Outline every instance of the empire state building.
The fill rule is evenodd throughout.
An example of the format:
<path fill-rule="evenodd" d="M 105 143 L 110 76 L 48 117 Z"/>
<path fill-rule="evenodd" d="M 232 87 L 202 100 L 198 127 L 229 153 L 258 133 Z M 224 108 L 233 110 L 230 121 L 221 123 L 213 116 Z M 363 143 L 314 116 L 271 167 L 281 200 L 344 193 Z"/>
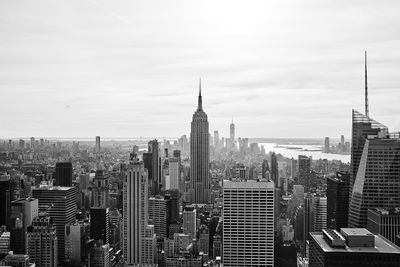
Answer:
<path fill-rule="evenodd" d="M 191 124 L 190 149 L 190 176 L 192 193 L 192 203 L 201 204 L 207 204 L 209 201 L 209 125 L 207 115 L 203 110 L 202 104 L 201 87 L 201 80 L 199 86 L 198 106 L 193 116 Z"/>

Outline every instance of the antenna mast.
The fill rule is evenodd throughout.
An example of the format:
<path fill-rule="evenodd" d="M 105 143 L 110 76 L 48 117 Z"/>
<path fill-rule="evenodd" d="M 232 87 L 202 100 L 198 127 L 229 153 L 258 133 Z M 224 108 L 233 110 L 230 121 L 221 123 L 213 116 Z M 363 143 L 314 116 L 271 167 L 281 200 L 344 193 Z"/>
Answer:
<path fill-rule="evenodd" d="M 368 92 L 367 75 L 367 51 L 365 51 L 365 113 L 366 117 L 370 118 L 369 117 L 369 109 L 368 96 Z"/>

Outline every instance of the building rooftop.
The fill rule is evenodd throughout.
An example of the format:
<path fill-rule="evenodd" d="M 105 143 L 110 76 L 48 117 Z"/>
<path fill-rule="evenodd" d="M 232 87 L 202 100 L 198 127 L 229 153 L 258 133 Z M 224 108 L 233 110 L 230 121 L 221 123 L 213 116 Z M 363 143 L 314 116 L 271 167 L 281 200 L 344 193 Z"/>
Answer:
<path fill-rule="evenodd" d="M 371 232 L 364 228 L 341 228 L 341 233 L 343 233 L 347 236 L 367 236 L 374 235 Z"/>
<path fill-rule="evenodd" d="M 36 198 L 28 197 L 30 198 L 18 199 L 11 202 L 14 203 L 19 203 L 30 202 L 35 201 L 38 199 Z"/>
<path fill-rule="evenodd" d="M 73 187 L 60 186 L 44 185 L 40 185 L 40 187 L 32 188 L 32 190 L 48 190 L 61 191 L 65 191 L 75 188 Z"/>
<path fill-rule="evenodd" d="M 373 212 L 378 213 L 380 215 L 400 215 L 400 207 L 396 207 L 392 209 L 378 208 L 370 208 L 369 210 Z"/>
<path fill-rule="evenodd" d="M 326 239 L 324 237 L 322 232 L 313 232 L 309 234 L 317 244 L 321 247 L 323 251 L 327 253 L 332 252 L 339 253 L 337 252 L 348 253 L 387 253 L 400 254 L 400 248 L 383 237 L 379 235 L 373 235 L 375 240 L 375 245 L 372 247 L 350 247 L 346 245 L 343 247 L 334 247 L 330 246 Z M 367 234 L 371 234 L 369 231 L 363 228 L 341 228 L 346 230 L 344 231 L 350 234 L 348 235 L 355 235 L 362 236 Z"/>
<path fill-rule="evenodd" d="M 265 180 L 247 180 L 239 179 L 235 179 L 233 180 L 224 180 L 223 183 L 223 188 L 249 188 L 274 188 L 274 182 L 263 179 Z"/>

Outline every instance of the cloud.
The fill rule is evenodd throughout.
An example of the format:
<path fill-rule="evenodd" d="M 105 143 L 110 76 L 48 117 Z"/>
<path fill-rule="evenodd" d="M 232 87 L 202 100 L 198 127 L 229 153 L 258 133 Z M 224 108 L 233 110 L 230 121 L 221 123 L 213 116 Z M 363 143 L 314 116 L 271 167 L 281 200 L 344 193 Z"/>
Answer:
<path fill-rule="evenodd" d="M 100 133 L 106 136 L 179 136 L 190 131 L 190 121 L 197 104 L 198 76 L 203 78 L 203 104 L 210 120 L 210 130 L 218 129 L 223 137 L 228 135 L 230 119 L 234 116 L 238 135 L 253 137 L 311 137 L 349 135 L 352 108 L 363 109 L 364 68 L 363 52 L 368 49 L 370 101 L 371 114 L 394 130 L 399 127 L 396 115 L 400 111 L 396 100 L 400 98 L 400 78 L 396 71 L 400 65 L 400 16 L 400 3 L 396 1 L 385 1 L 385 5 L 372 1 L 309 1 L 305 4 L 297 1 L 255 1 L 251 4 L 234 1 L 140 1 L 118 0 L 58 1 L 44 0 L 18 2 L 10 0 L 2 0 L 0 4 L 0 76 L 1 114 L 11 114 L 0 119 L 8 128 L 0 130 L 0 138 L 28 134 L 54 136 L 91 136 Z M 15 100 L 23 104 L 23 108 L 15 109 Z M 116 125 L 116 129 L 103 125 Z M 47 120 L 41 121 L 44 113 Z M 65 122 L 59 125 L 60 118 Z M 35 128 L 40 124 L 40 131 Z"/>

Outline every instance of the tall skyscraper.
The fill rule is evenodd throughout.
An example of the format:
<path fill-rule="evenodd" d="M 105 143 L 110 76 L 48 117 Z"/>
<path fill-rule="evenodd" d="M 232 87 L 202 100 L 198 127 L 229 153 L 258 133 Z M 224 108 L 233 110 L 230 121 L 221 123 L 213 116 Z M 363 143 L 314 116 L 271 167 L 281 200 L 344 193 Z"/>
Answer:
<path fill-rule="evenodd" d="M 303 236 L 302 238 L 303 244 L 302 250 L 304 258 L 306 255 L 306 244 L 309 237 L 309 233 L 314 231 L 314 222 L 315 218 L 314 213 L 314 206 L 313 201 L 314 199 L 312 194 L 308 193 L 304 198 L 304 208 L 303 213 L 304 211 L 303 222 Z"/>
<path fill-rule="evenodd" d="M 5 225 L 5 226 L 9 226 L 9 221 L 11 213 L 10 211 L 11 207 L 11 183 L 10 176 L 8 175 L 0 175 L 0 226 Z"/>
<path fill-rule="evenodd" d="M 370 135 L 365 139 L 363 151 L 359 162 L 359 166 L 353 189 L 351 196 L 349 208 L 349 227 L 367 227 L 367 212 L 368 208 L 373 208 L 377 207 L 390 209 L 391 208 L 400 207 L 400 138 L 399 134 L 386 134 L 381 132 L 377 135 Z"/>
<path fill-rule="evenodd" d="M 155 233 L 159 238 L 163 238 L 167 237 L 167 200 L 159 196 L 155 197 L 150 197 L 149 200 L 149 209 L 148 213 L 149 219 L 152 223 L 154 225 L 154 229 Z"/>
<path fill-rule="evenodd" d="M 65 225 L 65 230 L 66 237 L 65 246 L 65 258 L 68 266 L 77 266 L 75 267 L 81 266 L 81 264 L 88 260 L 89 252 L 89 247 L 88 242 L 90 238 L 89 235 L 89 223 L 85 222 L 79 222 L 77 221 L 73 223 Z"/>
<path fill-rule="evenodd" d="M 70 162 L 57 162 L 56 164 L 55 177 L 55 181 L 54 185 L 59 186 L 65 186 L 69 187 L 72 186 L 72 176 L 73 172 L 72 163 Z"/>
<path fill-rule="evenodd" d="M 351 153 L 351 167 L 350 188 L 350 192 L 352 192 L 353 187 L 357 174 L 362 153 L 363 153 L 364 146 L 368 136 L 376 136 L 380 133 L 388 133 L 388 128 L 380 123 L 359 112 L 355 110 L 352 110 L 352 130 Z"/>
<path fill-rule="evenodd" d="M 11 202 L 11 223 L 10 227 L 11 237 L 11 250 L 16 254 L 26 254 L 26 236 L 27 228 L 31 225 L 33 220 L 38 214 L 38 199 L 30 198 L 28 199 L 22 199 Z"/>
<path fill-rule="evenodd" d="M 127 168 L 127 174 L 124 181 L 123 190 L 123 251 L 125 263 L 132 264 L 149 263 L 150 259 L 146 258 L 147 252 L 146 241 L 148 231 L 146 231 L 148 224 L 148 180 L 147 173 L 142 162 L 139 162 L 135 152 L 131 154 L 130 162 Z"/>
<path fill-rule="evenodd" d="M 237 267 L 242 266 L 274 266 L 274 186 L 273 182 L 251 180 L 243 181 L 231 181 L 225 180 L 223 186 L 223 258 L 224 266 L 233 266 Z"/>
<path fill-rule="evenodd" d="M 342 151 L 345 150 L 345 139 L 344 135 L 341 135 L 341 140 L 340 144 Z"/>
<path fill-rule="evenodd" d="M 110 213 L 109 208 L 97 207 L 92 207 L 90 210 L 90 235 L 91 239 L 97 240 L 101 240 L 105 244 L 109 243 L 109 231 L 110 217 Z"/>
<path fill-rule="evenodd" d="M 160 177 L 160 170 L 159 147 L 158 140 L 154 139 L 156 140 L 153 140 L 149 141 L 148 146 L 148 152 L 151 153 L 151 166 L 148 166 L 149 168 L 151 167 L 151 171 L 148 170 L 149 174 L 148 178 L 151 186 L 150 191 L 151 189 L 151 195 L 154 196 L 158 194 L 159 194 L 160 184 L 161 184 Z"/>
<path fill-rule="evenodd" d="M 93 206 L 96 207 L 100 207 L 105 208 L 109 207 L 110 203 L 109 196 L 109 179 L 108 177 L 104 175 L 104 171 L 102 170 L 97 170 L 94 178 L 93 181 L 94 186 L 92 188 L 93 202 Z"/>
<path fill-rule="evenodd" d="M 310 178 L 311 162 L 311 158 L 308 157 L 303 155 L 299 155 L 298 158 L 298 183 L 304 186 L 305 191 L 308 192 L 310 188 Z"/>
<path fill-rule="evenodd" d="M 191 125 L 190 148 L 190 168 L 191 190 L 193 190 L 192 199 L 192 203 L 203 204 L 207 204 L 209 201 L 209 126 L 207 114 L 203 111 L 201 91 L 201 81 L 199 87 L 198 105 L 197 109 L 193 115 Z"/>
<path fill-rule="evenodd" d="M 95 150 L 98 154 L 101 150 L 100 141 L 100 136 L 96 136 L 95 143 Z"/>
<path fill-rule="evenodd" d="M 266 175 L 268 174 L 266 173 L 270 171 L 269 166 L 267 159 L 264 159 L 262 163 L 262 178 L 269 178 Z"/>
<path fill-rule="evenodd" d="M 277 158 L 275 153 L 274 151 L 271 155 L 271 180 L 274 182 L 275 186 L 275 187 L 279 187 L 279 182 L 278 169 L 278 165 Z"/>
<path fill-rule="evenodd" d="M 175 157 L 169 159 L 169 173 L 170 181 L 169 188 L 165 188 L 168 189 L 179 189 L 180 177 L 180 159 Z"/>
<path fill-rule="evenodd" d="M 183 232 L 184 234 L 188 234 L 190 238 L 190 240 L 195 239 L 196 239 L 197 227 L 196 229 L 197 216 L 196 218 L 197 212 L 196 214 L 196 209 L 192 208 L 186 208 L 183 212 L 183 228 L 182 226 Z"/>
<path fill-rule="evenodd" d="M 214 147 L 217 148 L 218 148 L 220 144 L 220 140 L 218 131 L 216 129 L 214 132 L 214 141 L 213 139 L 214 143 Z"/>
<path fill-rule="evenodd" d="M 331 177 L 327 178 L 327 224 L 328 228 L 332 228 L 338 230 L 341 228 L 347 228 L 348 222 L 349 195 L 350 172 L 337 172 L 335 177 Z"/>
<path fill-rule="evenodd" d="M 330 152 L 330 146 L 329 137 L 325 137 L 324 152 L 326 153 Z"/>
<path fill-rule="evenodd" d="M 32 196 L 38 199 L 40 208 L 47 208 L 47 212 L 50 216 L 57 230 L 56 232 L 57 236 L 58 244 L 57 246 L 58 250 L 58 258 L 61 263 L 64 259 L 65 251 L 65 224 L 74 223 L 77 209 L 76 204 L 76 187 L 70 187 L 45 186 L 46 187 L 34 188 L 32 191 Z"/>
<path fill-rule="evenodd" d="M 64 254 L 64 251 L 60 251 L 60 249 L 57 249 L 60 242 L 58 242 L 56 232 L 56 228 L 50 216 L 46 213 L 39 213 L 38 217 L 33 220 L 32 225 L 28 227 L 27 238 L 27 251 L 31 262 L 36 264 L 37 266 L 46 267 L 56 267 L 58 263 L 58 254 L 60 253 Z"/>
<path fill-rule="evenodd" d="M 168 215 L 167 216 L 168 224 L 179 220 L 179 201 L 180 193 L 178 189 L 173 189 L 165 191 L 165 198 L 167 201 L 167 211 Z"/>
<path fill-rule="evenodd" d="M 232 148 L 235 144 L 235 124 L 233 123 L 233 119 L 232 117 L 232 121 L 230 125 L 230 142 L 232 146 Z"/>
<path fill-rule="evenodd" d="M 314 231 L 318 231 L 319 232 L 323 230 L 321 229 L 326 229 L 327 225 L 327 198 L 324 196 L 314 196 L 313 202 L 314 220 Z"/>

